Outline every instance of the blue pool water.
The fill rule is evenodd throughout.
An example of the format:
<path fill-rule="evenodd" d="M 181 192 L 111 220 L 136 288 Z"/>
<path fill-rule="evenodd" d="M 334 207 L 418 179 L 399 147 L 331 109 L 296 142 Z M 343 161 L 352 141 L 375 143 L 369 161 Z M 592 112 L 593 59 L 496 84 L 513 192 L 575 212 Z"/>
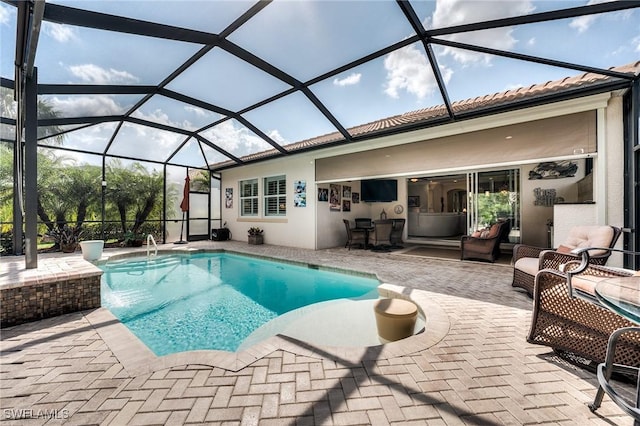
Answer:
<path fill-rule="evenodd" d="M 189 255 L 168 255 L 150 259 L 138 258 L 109 262 L 101 266 L 104 271 L 102 278 L 102 305 L 107 308 L 158 356 L 182 351 L 210 349 L 235 351 L 246 337 L 259 327 L 283 313 L 317 302 L 342 298 L 377 298 L 378 280 L 352 275 L 348 275 L 225 253 L 201 253 Z"/>

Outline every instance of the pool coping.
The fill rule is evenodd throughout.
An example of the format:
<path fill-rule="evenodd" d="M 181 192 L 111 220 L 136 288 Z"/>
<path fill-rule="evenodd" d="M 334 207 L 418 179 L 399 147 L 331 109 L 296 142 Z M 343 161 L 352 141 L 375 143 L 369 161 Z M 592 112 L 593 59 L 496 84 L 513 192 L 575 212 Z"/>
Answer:
<path fill-rule="evenodd" d="M 132 376 L 151 373 L 168 368 L 191 365 L 204 365 L 236 372 L 277 350 L 285 351 L 297 355 L 315 358 L 325 358 L 351 364 L 367 360 L 379 360 L 409 355 L 425 350 L 439 342 L 447 335 L 450 327 L 450 321 L 444 310 L 430 300 L 430 292 L 384 283 L 377 288 L 381 297 L 400 298 L 412 301 L 425 317 L 425 327 L 423 331 L 404 339 L 374 346 L 356 347 L 322 346 L 279 334 L 268 338 L 241 352 L 232 352 L 213 350 L 186 351 L 158 357 L 105 307 L 83 313 L 86 319 L 113 353 L 126 371 Z"/>
<path fill-rule="evenodd" d="M 380 281 L 376 274 L 369 272 L 360 271 L 323 265 L 319 264 L 293 260 L 256 253 L 248 253 L 231 249 L 219 248 L 215 249 L 205 248 L 175 248 L 173 249 L 161 249 L 157 251 L 157 256 L 166 255 L 190 255 L 204 253 L 218 253 L 229 254 L 256 259 L 278 262 L 310 269 L 332 272 L 337 272 L 349 275 L 354 275 L 368 278 L 372 278 Z M 135 252 L 129 252 L 114 254 L 110 256 L 101 258 L 93 263 L 96 267 L 107 263 L 110 261 L 115 261 L 137 257 L 148 257 L 142 253 L 134 251 Z"/>

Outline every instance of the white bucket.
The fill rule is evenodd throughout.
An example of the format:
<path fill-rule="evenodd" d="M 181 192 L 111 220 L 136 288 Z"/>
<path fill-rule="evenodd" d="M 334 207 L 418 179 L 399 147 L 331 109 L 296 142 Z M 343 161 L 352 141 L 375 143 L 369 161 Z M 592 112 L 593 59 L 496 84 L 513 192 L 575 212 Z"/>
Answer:
<path fill-rule="evenodd" d="M 92 261 L 100 259 L 102 255 L 104 244 L 104 240 L 89 240 L 80 242 L 83 258 L 88 261 Z"/>

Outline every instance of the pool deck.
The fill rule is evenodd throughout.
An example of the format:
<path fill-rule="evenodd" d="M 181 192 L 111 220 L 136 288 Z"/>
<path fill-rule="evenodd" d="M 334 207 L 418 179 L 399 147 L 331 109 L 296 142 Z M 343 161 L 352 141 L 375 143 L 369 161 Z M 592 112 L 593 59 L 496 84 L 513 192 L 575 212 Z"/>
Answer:
<path fill-rule="evenodd" d="M 490 425 L 515 424 L 630 425 L 634 422 L 606 397 L 600 410 L 593 414 L 586 405 L 594 399 L 597 383 L 595 375 L 573 366 L 556 357 L 549 348 L 528 344 L 525 339 L 529 328 L 532 300 L 524 293 L 511 287 L 512 270 L 509 266 L 404 255 L 400 252 L 383 253 L 339 248 L 317 251 L 231 241 L 221 242 L 204 241 L 181 246 L 165 245 L 165 249 L 220 249 L 376 274 L 389 292 L 415 300 L 425 312 L 426 331 L 399 342 L 363 348 L 324 346 L 281 336 L 272 337 L 238 354 L 205 350 L 157 358 L 104 309 L 74 313 L 3 329 L 0 344 L 0 415 L 5 424 L 43 424 L 48 423 L 124 425 L 129 424 L 336 424 L 387 424 Z M 51 274 L 77 274 L 87 267 L 79 252 L 72 256 L 60 254 L 41 255 L 38 270 L 24 271 L 24 257 L 0 258 L 0 286 L 40 279 Z M 352 312 L 346 311 L 344 325 L 347 329 Z M 108 256 L 123 250 L 107 250 Z"/>

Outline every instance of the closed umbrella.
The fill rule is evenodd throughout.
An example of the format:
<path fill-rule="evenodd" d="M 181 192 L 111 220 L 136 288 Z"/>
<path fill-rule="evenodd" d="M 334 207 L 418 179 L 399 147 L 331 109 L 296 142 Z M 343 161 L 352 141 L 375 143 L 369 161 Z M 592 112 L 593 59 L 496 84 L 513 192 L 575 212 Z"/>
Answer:
<path fill-rule="evenodd" d="M 190 179 L 188 174 L 185 179 L 185 182 L 183 190 L 183 198 L 180 207 L 182 211 L 182 219 L 180 239 L 179 241 L 175 242 L 175 244 L 185 244 L 188 242 L 183 240 L 183 232 L 185 220 L 185 216 L 189 209 L 189 201 Z"/>

